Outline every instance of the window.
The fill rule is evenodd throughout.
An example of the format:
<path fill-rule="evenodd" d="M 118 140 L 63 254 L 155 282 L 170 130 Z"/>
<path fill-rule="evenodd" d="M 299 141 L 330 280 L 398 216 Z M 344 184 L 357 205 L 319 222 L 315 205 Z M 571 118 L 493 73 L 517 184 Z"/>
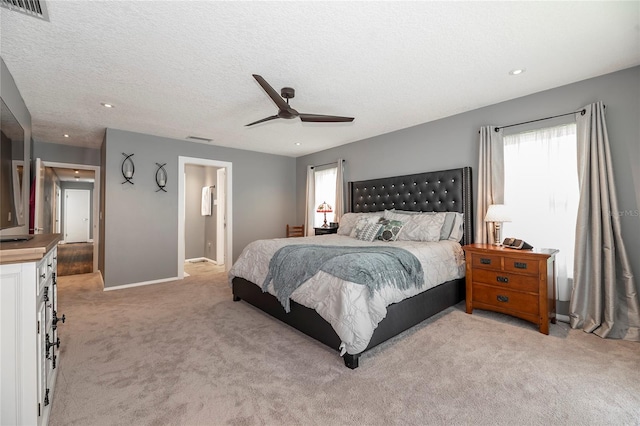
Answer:
<path fill-rule="evenodd" d="M 332 206 L 335 213 L 336 199 L 336 190 L 337 166 L 330 167 L 321 169 L 317 168 L 314 170 L 315 184 L 315 195 L 314 212 L 321 203 L 326 202 Z M 322 226 L 324 219 L 324 213 L 317 213 L 316 211 L 314 218 L 314 227 Z M 331 222 L 335 221 L 334 217 L 335 217 L 334 213 L 327 213 L 327 221 Z"/>
<path fill-rule="evenodd" d="M 569 301 L 571 294 L 576 222 L 579 194 L 577 167 L 577 149 L 576 126 L 575 123 L 504 136 L 504 201 L 511 211 L 513 222 L 503 223 L 503 237 L 521 238 L 538 248 L 550 247 L 560 250 L 556 258 L 559 300 Z"/>

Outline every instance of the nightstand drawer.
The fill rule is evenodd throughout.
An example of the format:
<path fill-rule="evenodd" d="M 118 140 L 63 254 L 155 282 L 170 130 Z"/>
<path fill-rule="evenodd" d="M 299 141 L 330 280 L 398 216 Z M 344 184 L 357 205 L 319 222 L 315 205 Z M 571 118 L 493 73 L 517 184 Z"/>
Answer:
<path fill-rule="evenodd" d="M 521 273 L 525 274 L 538 275 L 539 271 L 539 265 L 537 261 L 533 260 L 524 260 L 516 258 L 504 257 L 504 269 L 505 271 Z"/>
<path fill-rule="evenodd" d="M 473 269 L 473 281 L 496 286 L 527 292 L 538 293 L 539 289 L 538 276 L 530 276 L 513 274 L 502 272 L 479 269 Z"/>
<path fill-rule="evenodd" d="M 474 254 L 472 264 L 473 268 L 489 269 L 493 270 L 502 271 L 502 256 L 498 255 L 487 254 L 481 253 L 483 254 Z"/>
<path fill-rule="evenodd" d="M 501 310 L 510 311 L 517 311 L 537 315 L 539 311 L 538 302 L 538 296 L 505 289 L 496 288 L 480 284 L 474 283 L 473 294 L 473 302 L 476 302 L 496 307 Z"/>

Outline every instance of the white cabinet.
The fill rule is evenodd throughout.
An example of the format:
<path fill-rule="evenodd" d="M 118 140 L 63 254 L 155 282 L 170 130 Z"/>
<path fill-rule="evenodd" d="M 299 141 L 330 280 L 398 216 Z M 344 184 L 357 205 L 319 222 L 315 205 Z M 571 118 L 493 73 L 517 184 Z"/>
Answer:
<path fill-rule="evenodd" d="M 56 281 L 57 261 L 56 237 L 53 244 L 39 236 L 42 245 L 38 259 L 15 263 L 4 263 L 8 259 L 15 262 L 3 245 L 1 250 L 0 283 L 0 425 L 46 425 L 48 421 L 57 371 L 59 342 L 56 329 L 60 323 L 57 317 L 57 285 Z M 31 254 L 26 259 L 38 256 Z"/>

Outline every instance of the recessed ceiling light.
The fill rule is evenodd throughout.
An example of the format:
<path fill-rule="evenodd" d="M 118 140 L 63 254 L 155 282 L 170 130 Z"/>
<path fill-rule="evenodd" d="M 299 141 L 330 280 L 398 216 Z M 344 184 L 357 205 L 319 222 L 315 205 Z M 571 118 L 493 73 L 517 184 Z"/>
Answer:
<path fill-rule="evenodd" d="M 114 108 L 115 106 L 113 104 L 101 102 L 101 105 L 107 108 Z"/>
<path fill-rule="evenodd" d="M 79 170 L 75 170 L 75 172 L 74 170 L 75 174 L 79 174 Z"/>
<path fill-rule="evenodd" d="M 69 134 L 64 134 L 64 137 L 67 138 L 69 137 Z"/>
<path fill-rule="evenodd" d="M 295 144 L 296 146 L 300 146 L 302 144 L 300 142 L 296 142 Z"/>
<path fill-rule="evenodd" d="M 510 75 L 518 75 L 523 73 L 524 71 L 525 73 L 525 69 L 514 69 L 509 72 Z"/>

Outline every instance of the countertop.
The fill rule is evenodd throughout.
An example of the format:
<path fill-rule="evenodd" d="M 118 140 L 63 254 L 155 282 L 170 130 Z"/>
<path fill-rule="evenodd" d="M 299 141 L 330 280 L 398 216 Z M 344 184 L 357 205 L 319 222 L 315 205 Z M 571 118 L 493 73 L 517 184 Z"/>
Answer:
<path fill-rule="evenodd" d="M 32 239 L 25 241 L 0 242 L 0 264 L 19 263 L 39 260 L 56 245 L 61 238 L 61 234 L 36 234 Z"/>

